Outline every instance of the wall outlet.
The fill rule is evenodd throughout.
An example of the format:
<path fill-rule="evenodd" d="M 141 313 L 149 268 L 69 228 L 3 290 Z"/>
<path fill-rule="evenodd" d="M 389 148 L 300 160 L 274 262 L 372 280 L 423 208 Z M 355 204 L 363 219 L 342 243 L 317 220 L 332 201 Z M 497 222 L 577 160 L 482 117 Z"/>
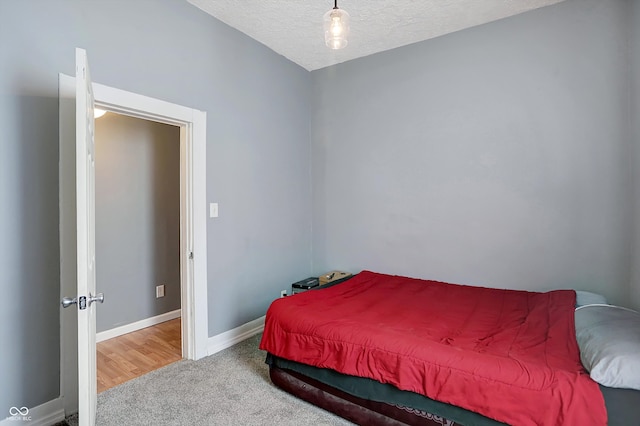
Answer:
<path fill-rule="evenodd" d="M 286 290 L 281 290 L 280 297 L 286 297 L 287 295 L 287 290 L 285 289 Z"/>
<path fill-rule="evenodd" d="M 160 298 L 165 296 L 165 285 L 160 285 L 156 286 L 156 298 Z"/>

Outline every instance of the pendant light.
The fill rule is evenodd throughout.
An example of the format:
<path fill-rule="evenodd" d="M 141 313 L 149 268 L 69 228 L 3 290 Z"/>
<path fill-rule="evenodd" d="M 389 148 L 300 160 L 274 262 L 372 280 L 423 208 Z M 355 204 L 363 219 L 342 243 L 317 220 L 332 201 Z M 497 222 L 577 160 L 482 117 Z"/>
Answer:
<path fill-rule="evenodd" d="M 334 0 L 334 7 L 324 14 L 324 25 L 325 42 L 328 47 L 335 50 L 344 48 L 348 45 L 349 25 L 349 14 L 345 11 L 337 7 L 337 0 Z"/>

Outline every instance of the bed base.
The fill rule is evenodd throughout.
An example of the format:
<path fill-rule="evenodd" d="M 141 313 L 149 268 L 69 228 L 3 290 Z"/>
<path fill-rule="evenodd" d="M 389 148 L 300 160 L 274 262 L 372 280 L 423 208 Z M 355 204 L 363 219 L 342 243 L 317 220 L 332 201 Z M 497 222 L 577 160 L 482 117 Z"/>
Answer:
<path fill-rule="evenodd" d="M 346 419 L 359 425 L 388 426 L 412 425 L 419 426 L 459 426 L 455 422 L 426 412 L 406 407 L 402 407 L 360 398 L 347 393 L 291 370 L 270 366 L 269 370 L 270 378 L 276 386 L 297 397 Z"/>

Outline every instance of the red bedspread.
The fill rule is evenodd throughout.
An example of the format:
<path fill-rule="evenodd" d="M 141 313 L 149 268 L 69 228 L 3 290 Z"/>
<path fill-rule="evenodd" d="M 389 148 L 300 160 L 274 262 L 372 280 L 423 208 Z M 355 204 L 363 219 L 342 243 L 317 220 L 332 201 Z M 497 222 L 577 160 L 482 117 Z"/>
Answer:
<path fill-rule="evenodd" d="M 464 408 L 512 425 L 606 425 L 607 417 L 603 398 L 598 386 L 588 375 L 581 365 L 574 327 L 575 291 L 563 290 L 540 293 L 456 285 L 380 274 L 364 271 L 348 281 L 329 288 L 308 292 L 274 301 L 267 312 L 265 328 L 260 348 L 283 358 L 356 376 L 366 377 Z"/>

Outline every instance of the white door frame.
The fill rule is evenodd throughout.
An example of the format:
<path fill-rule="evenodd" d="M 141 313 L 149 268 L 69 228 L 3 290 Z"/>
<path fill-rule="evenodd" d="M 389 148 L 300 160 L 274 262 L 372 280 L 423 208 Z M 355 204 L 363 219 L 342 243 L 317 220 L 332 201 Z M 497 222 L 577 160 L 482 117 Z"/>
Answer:
<path fill-rule="evenodd" d="M 181 278 L 182 358 L 197 359 L 207 356 L 208 327 L 207 289 L 206 200 L 206 112 L 201 111 L 99 84 L 93 82 L 93 87 L 96 107 L 143 119 L 180 126 L 181 202 L 180 210 L 181 232 L 180 254 Z M 71 129 L 64 125 L 71 113 L 75 118 L 75 111 L 69 111 L 69 103 L 64 100 L 75 99 L 75 78 L 60 73 L 60 208 L 61 296 L 75 296 L 75 170 L 75 126 Z M 71 413 L 77 410 L 77 359 L 74 355 L 77 344 L 74 338 L 77 328 L 72 319 L 61 311 L 61 394 L 64 399 L 65 413 Z M 109 295 L 105 294 L 105 303 L 109 303 Z"/>

